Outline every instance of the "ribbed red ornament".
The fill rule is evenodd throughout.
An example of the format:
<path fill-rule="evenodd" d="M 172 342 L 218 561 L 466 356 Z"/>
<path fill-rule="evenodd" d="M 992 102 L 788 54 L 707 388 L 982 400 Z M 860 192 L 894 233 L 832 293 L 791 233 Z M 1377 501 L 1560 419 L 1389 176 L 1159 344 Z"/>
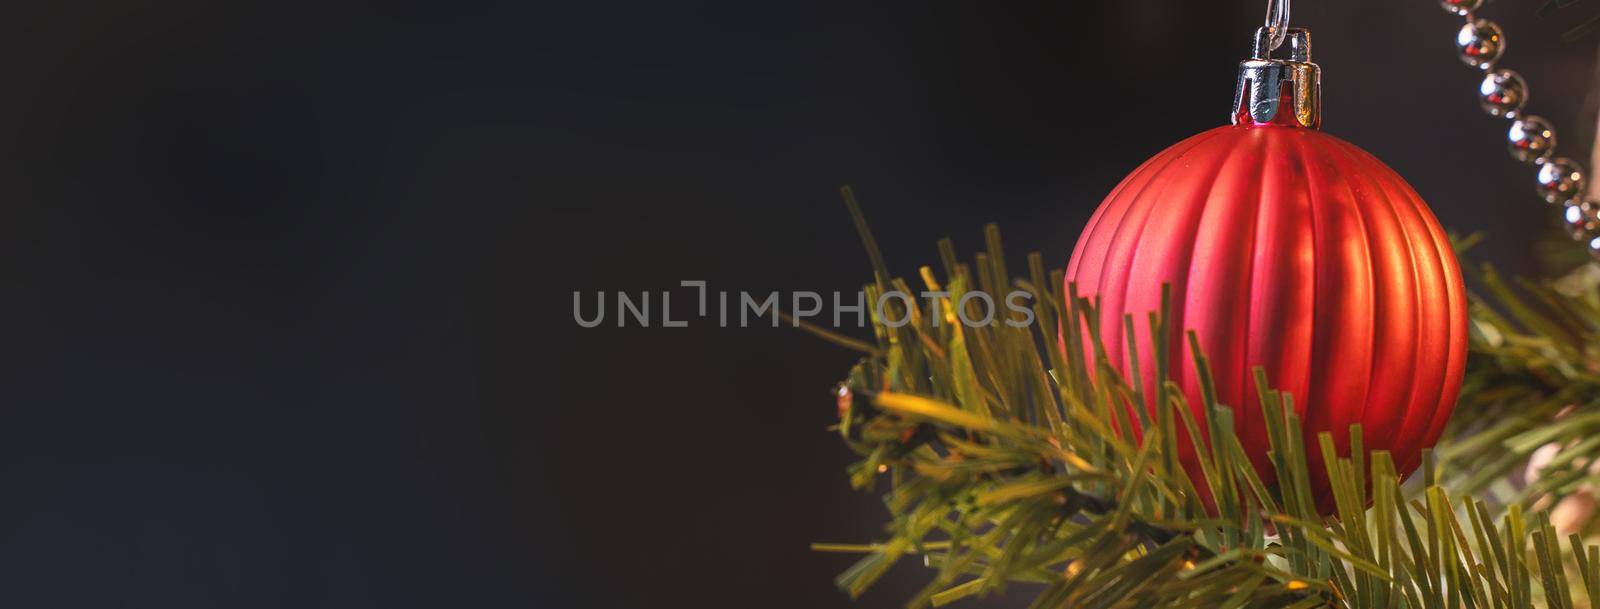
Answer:
<path fill-rule="evenodd" d="M 1201 405 L 1199 383 L 1182 332 L 1194 329 L 1211 366 L 1219 401 L 1235 408 L 1238 433 L 1258 472 L 1271 482 L 1267 432 L 1252 376 L 1252 367 L 1264 367 L 1273 385 L 1291 394 L 1304 426 L 1319 503 L 1325 511 L 1331 506 L 1315 437 L 1320 432 L 1332 432 L 1341 451 L 1348 451 L 1348 426 L 1361 423 L 1367 449 L 1391 451 L 1403 475 L 1418 467 L 1421 449 L 1434 445 L 1454 405 L 1462 379 L 1467 341 L 1467 307 L 1459 267 L 1445 233 L 1418 194 L 1390 168 L 1356 146 L 1316 130 L 1282 122 L 1259 124 L 1246 120 L 1190 137 L 1142 164 L 1105 199 L 1077 242 L 1066 276 L 1084 297 L 1101 299 L 1101 338 L 1114 365 L 1127 367 L 1122 315 L 1134 314 L 1138 345 L 1151 345 L 1145 315 L 1160 308 L 1163 283 L 1171 285 L 1175 311 L 1169 343 L 1171 373 L 1196 409 Z M 1146 393 L 1153 394 L 1155 366 L 1150 348 L 1139 349 Z M 1184 462 L 1198 476 L 1191 449 L 1185 447 Z"/>

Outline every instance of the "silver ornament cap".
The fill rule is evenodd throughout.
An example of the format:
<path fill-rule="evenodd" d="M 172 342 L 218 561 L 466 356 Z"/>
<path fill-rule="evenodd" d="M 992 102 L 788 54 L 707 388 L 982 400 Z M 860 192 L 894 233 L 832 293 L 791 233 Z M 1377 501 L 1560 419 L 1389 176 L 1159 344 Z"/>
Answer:
<path fill-rule="evenodd" d="M 1288 27 L 1280 39 L 1289 46 L 1289 59 L 1275 59 L 1270 56 L 1274 49 L 1272 28 L 1263 27 L 1257 30 L 1251 59 L 1241 61 L 1231 120 L 1235 124 L 1281 124 L 1315 129 L 1321 126 L 1321 68 L 1311 61 L 1311 43 L 1309 30 Z"/>

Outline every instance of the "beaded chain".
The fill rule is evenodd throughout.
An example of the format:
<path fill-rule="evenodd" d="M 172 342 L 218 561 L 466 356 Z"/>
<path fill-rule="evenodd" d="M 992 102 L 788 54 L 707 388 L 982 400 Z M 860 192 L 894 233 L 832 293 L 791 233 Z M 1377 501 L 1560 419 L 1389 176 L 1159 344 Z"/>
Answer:
<path fill-rule="evenodd" d="M 1536 168 L 1536 191 L 1545 201 L 1561 208 L 1564 224 L 1573 238 L 1585 244 L 1590 253 L 1600 258 L 1600 203 L 1585 197 L 1587 184 L 1584 166 L 1568 157 L 1554 157 L 1557 141 L 1556 132 L 1546 119 L 1522 112 L 1528 98 L 1527 84 L 1516 71 L 1497 67 L 1498 61 L 1505 52 L 1506 40 L 1500 25 L 1474 15 L 1483 0 L 1439 0 L 1445 11 L 1464 17 L 1465 23 L 1457 33 L 1456 47 L 1463 62 L 1486 73 L 1479 87 L 1479 101 L 1487 114 L 1512 121 L 1506 135 L 1512 157 Z"/>

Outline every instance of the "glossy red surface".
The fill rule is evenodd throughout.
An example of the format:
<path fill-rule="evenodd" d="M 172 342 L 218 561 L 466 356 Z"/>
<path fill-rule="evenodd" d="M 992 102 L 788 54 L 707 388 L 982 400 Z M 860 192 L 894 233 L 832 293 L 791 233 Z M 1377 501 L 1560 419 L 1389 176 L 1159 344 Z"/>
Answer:
<path fill-rule="evenodd" d="M 1200 389 L 1182 330 L 1195 330 L 1211 365 L 1220 402 L 1235 406 L 1238 432 L 1257 469 L 1269 482 L 1275 478 L 1267 458 L 1267 433 L 1250 370 L 1264 366 L 1273 385 L 1292 395 L 1304 425 L 1319 502 L 1327 511 L 1330 504 L 1315 434 L 1330 430 L 1343 453 L 1348 450 L 1348 425 L 1360 422 L 1368 449 L 1391 451 L 1403 475 L 1418 467 L 1422 448 L 1434 445 L 1452 409 L 1462 380 L 1467 340 L 1467 306 L 1459 267 L 1443 230 L 1418 194 L 1389 167 L 1355 146 L 1316 130 L 1270 125 L 1240 125 L 1216 128 L 1180 142 L 1141 165 L 1106 198 L 1077 242 L 1066 274 L 1082 296 L 1102 299 L 1102 337 L 1113 363 L 1125 369 L 1127 348 L 1121 318 L 1133 313 L 1146 392 L 1152 396 L 1155 369 L 1146 315 L 1159 308 L 1163 283 L 1172 285 L 1175 319 L 1169 341 L 1173 373 L 1198 411 Z M 1191 447 L 1183 447 L 1185 465 L 1198 474 Z"/>

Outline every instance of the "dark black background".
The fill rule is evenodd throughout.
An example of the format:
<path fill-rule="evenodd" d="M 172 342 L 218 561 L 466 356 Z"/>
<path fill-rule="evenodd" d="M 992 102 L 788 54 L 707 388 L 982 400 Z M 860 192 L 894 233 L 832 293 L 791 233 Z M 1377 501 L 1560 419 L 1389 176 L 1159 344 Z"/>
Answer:
<path fill-rule="evenodd" d="M 835 188 L 855 184 L 897 273 L 934 260 L 934 240 L 949 235 L 970 252 L 985 221 L 1000 221 L 1014 255 L 1037 249 L 1058 265 L 1099 198 L 1141 159 L 1225 119 L 1236 69 L 1263 11 L 1262 2 L 753 2 L 273 4 L 91 1 L 8 6 L 0 24 L 0 478 L 0 605 L 26 607 L 842 607 L 850 604 L 829 582 L 851 559 L 808 552 L 808 542 L 870 540 L 884 517 L 876 497 L 849 491 L 842 470 L 851 457 L 826 430 L 834 408 L 827 391 L 854 356 L 794 330 L 722 328 L 698 319 L 688 328 L 579 328 L 572 318 L 572 292 L 673 290 L 680 280 L 708 280 L 713 291 L 853 290 L 868 274 Z M 1456 21 L 1429 1 L 1301 1 L 1295 22 L 1312 27 L 1325 74 L 1327 130 L 1373 151 L 1413 182 L 1449 228 L 1493 231 L 1479 256 L 1530 272 L 1529 243 L 1554 214 L 1531 199 L 1531 173 L 1503 155 L 1503 125 L 1475 107 L 1473 74 L 1452 56 Z M 1592 40 L 1564 46 L 1557 36 L 1585 16 L 1585 3 L 1548 22 L 1533 18 L 1537 2 L 1504 0 L 1484 13 L 1507 25 L 1511 65 L 1530 77 L 1535 107 L 1563 130 L 1568 155 L 1586 155 Z M 905 565 L 858 606 L 897 607 L 923 574 Z M 693 293 L 677 289 L 679 314 Z"/>

